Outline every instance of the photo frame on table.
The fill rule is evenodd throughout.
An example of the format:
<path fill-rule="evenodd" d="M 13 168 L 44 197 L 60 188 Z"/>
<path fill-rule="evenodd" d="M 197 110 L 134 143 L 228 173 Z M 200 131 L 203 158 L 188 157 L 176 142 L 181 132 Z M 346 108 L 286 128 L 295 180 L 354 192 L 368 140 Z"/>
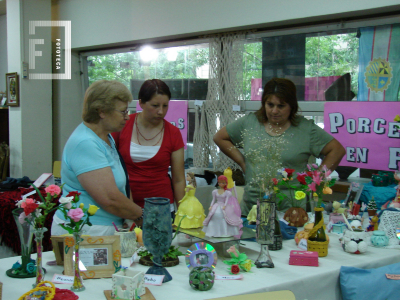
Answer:
<path fill-rule="evenodd" d="M 68 236 L 51 236 L 51 239 L 53 250 L 54 251 L 57 265 L 64 265 L 64 238 Z"/>
<path fill-rule="evenodd" d="M 19 105 L 19 78 L 18 74 L 15 72 L 13 73 L 6 73 L 6 99 L 7 97 L 6 105 L 10 106 L 14 106 L 18 107 Z"/>
<path fill-rule="evenodd" d="M 186 265 L 191 269 L 195 267 L 199 267 L 201 266 L 206 267 L 210 267 L 215 268 L 218 258 L 217 254 L 213 246 L 207 243 L 203 242 L 193 244 L 189 249 L 188 247 L 185 257 Z"/>
<path fill-rule="evenodd" d="M 82 236 L 82 240 L 79 245 L 79 257 L 86 270 L 80 270 L 80 273 L 83 279 L 102 278 L 110 277 L 121 268 L 120 236 L 118 235 L 112 236 Z M 74 276 L 74 240 L 72 236 L 65 236 L 63 245 L 64 253 L 64 275 Z"/>
<path fill-rule="evenodd" d="M 344 202 L 345 206 L 348 207 L 350 202 L 353 202 L 353 204 L 358 204 L 364 185 L 362 183 L 358 183 L 352 182 L 349 187 L 346 198 Z"/>

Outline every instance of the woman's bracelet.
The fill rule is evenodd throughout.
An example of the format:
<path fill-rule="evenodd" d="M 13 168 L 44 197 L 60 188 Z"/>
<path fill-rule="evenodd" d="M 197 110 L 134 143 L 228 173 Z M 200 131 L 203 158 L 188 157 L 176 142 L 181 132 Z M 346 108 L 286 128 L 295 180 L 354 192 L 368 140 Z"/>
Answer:
<path fill-rule="evenodd" d="M 144 208 L 140 208 L 142 209 L 142 213 L 141 216 L 136 219 L 132 220 L 135 222 L 140 221 L 143 219 L 144 212 Z"/>

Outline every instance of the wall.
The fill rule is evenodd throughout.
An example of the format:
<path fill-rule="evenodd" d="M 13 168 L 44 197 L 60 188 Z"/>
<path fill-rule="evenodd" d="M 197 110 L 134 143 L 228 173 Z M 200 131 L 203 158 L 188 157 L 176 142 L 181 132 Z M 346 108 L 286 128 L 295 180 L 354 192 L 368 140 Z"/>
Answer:
<path fill-rule="evenodd" d="M 24 79 L 20 77 L 19 81 L 20 101 L 20 107 L 9 107 L 10 149 L 10 176 L 17 178 L 27 176 L 34 180 L 41 174 L 52 170 L 52 80 L 36 80 Z M 29 38 L 45 39 L 45 44 L 40 46 L 42 53 L 43 60 L 36 64 L 35 72 L 40 73 L 51 73 L 51 28 L 37 29 L 35 36 L 29 35 L 29 20 L 51 20 L 51 0 L 27 0 L 23 1 L 11 0 L 7 2 L 7 30 L 8 72 L 17 72 L 21 75 L 22 61 L 29 62 Z"/>
<path fill-rule="evenodd" d="M 380 1 L 372 0 L 355 1 L 341 0 L 330 1 L 324 0 L 310 0 L 304 1 L 292 0 L 278 1 L 250 0 L 246 1 L 240 0 L 170 0 L 166 1 L 154 0 L 83 0 L 58 0 L 59 11 L 61 20 L 72 20 L 72 48 L 84 48 L 103 45 L 136 41 L 173 38 L 185 36 L 191 36 L 218 31 L 225 31 L 251 27 L 254 28 L 282 24 L 300 23 L 306 21 L 323 20 L 368 14 L 393 10 L 395 5 L 399 10 L 400 5 L 398 0 L 384 0 Z"/>
<path fill-rule="evenodd" d="M 6 15 L 0 15 L 0 91 L 6 92 L 5 75 L 7 72 L 8 63 L 7 60 L 7 20 Z"/>

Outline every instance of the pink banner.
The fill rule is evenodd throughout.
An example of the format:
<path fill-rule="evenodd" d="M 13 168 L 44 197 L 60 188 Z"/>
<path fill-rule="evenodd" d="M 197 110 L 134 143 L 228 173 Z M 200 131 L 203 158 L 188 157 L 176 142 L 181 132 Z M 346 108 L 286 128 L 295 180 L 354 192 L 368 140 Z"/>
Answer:
<path fill-rule="evenodd" d="M 327 76 L 325 77 L 313 77 L 305 78 L 305 101 L 325 101 L 325 92 L 332 84 L 332 83 L 342 76 Z"/>
<path fill-rule="evenodd" d="M 251 80 L 251 100 L 261 100 L 262 98 L 263 89 L 262 84 L 262 79 L 260 78 L 254 78 L 252 79 Z"/>
<path fill-rule="evenodd" d="M 400 114 L 400 103 L 395 102 L 326 102 L 324 108 L 324 129 L 340 142 L 346 148 L 346 154 L 339 165 L 344 166 L 351 166 L 361 168 L 381 170 L 399 170 L 400 158 L 400 135 L 399 131 L 396 127 L 399 123 L 393 120 L 397 114 Z"/>
<path fill-rule="evenodd" d="M 169 106 L 168 111 L 165 117 L 165 121 L 166 120 L 175 126 L 180 129 L 182 136 L 185 147 L 183 148 L 187 149 L 187 145 L 188 123 L 188 101 L 180 100 L 169 100 Z M 142 111 L 138 101 L 136 105 L 136 112 Z"/>

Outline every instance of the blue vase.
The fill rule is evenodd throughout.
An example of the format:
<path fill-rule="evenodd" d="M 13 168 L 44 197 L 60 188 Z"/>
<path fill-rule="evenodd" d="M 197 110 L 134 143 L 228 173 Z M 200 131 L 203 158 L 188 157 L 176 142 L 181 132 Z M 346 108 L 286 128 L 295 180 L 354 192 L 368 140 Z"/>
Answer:
<path fill-rule="evenodd" d="M 172 240 L 172 224 L 170 210 L 170 200 L 166 198 L 155 197 L 153 198 L 145 198 L 143 225 L 143 242 L 146 248 L 153 256 L 153 266 L 149 268 L 146 274 L 164 275 L 163 283 L 172 280 L 172 277 L 166 269 L 162 265 L 162 259 L 164 254 L 168 253 Z"/>

